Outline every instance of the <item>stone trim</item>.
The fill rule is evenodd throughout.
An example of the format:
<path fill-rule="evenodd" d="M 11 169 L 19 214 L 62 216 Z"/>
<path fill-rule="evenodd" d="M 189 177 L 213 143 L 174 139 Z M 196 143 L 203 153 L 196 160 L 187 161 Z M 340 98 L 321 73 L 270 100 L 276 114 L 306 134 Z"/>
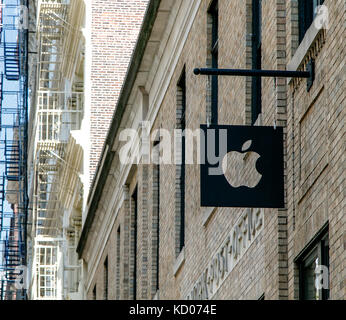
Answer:
<path fill-rule="evenodd" d="M 173 274 L 175 278 L 183 265 L 185 261 L 185 246 L 180 252 L 180 253 L 176 259 L 174 264 L 173 267 Z"/>
<path fill-rule="evenodd" d="M 211 218 L 216 211 L 217 208 L 215 207 L 206 207 L 208 208 L 204 208 L 203 212 L 203 216 L 202 225 L 205 227 L 207 227 L 207 225 L 209 222 Z"/>
<path fill-rule="evenodd" d="M 316 59 L 321 50 L 324 45 L 326 38 L 326 29 L 317 30 L 313 22 L 310 27 L 307 31 L 303 39 L 291 60 L 287 65 L 287 70 L 291 71 L 302 70 L 306 70 L 307 63 L 312 59 Z M 296 90 L 300 83 L 305 79 L 295 78 L 287 78 L 287 84 L 292 85 Z"/>
<path fill-rule="evenodd" d="M 159 290 L 157 290 L 152 300 L 159 300 Z"/>

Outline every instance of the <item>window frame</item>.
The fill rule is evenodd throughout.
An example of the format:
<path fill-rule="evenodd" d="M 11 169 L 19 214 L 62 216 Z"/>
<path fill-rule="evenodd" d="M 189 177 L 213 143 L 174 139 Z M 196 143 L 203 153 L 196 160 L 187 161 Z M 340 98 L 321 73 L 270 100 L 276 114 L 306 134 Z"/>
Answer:
<path fill-rule="evenodd" d="M 211 55 L 211 68 L 218 68 L 219 52 L 218 53 L 219 39 L 219 5 L 218 0 L 213 0 L 210 5 L 207 12 L 210 17 L 211 17 L 212 23 L 211 41 L 209 50 Z M 211 124 L 218 124 L 218 76 L 214 75 L 211 78 Z"/>
<path fill-rule="evenodd" d="M 155 253 L 156 255 L 156 274 L 155 278 L 156 284 L 156 292 L 158 292 L 159 288 L 159 269 L 160 263 L 159 259 L 160 255 L 159 256 L 160 246 L 160 173 L 161 169 L 160 160 L 160 145 L 161 141 L 160 136 L 155 140 L 153 142 L 153 149 L 157 156 L 157 163 L 152 166 L 154 166 L 154 170 L 153 172 L 156 176 L 153 177 L 153 182 L 156 178 L 157 182 L 157 193 L 153 190 L 154 197 L 153 201 L 157 202 L 156 203 L 157 209 L 157 223 L 156 230 L 152 231 L 156 232 L 157 240 Z"/>
<path fill-rule="evenodd" d="M 324 265 L 328 267 L 328 272 L 329 274 L 329 241 L 328 222 L 316 235 L 302 251 L 297 257 L 294 261 L 298 267 L 299 275 L 299 300 L 306 300 L 305 291 L 305 269 L 316 257 L 320 261 L 319 265 Z M 320 300 L 325 300 L 329 299 L 330 293 L 330 288 L 326 289 L 321 288 L 318 294 Z M 326 255 L 325 249 L 328 248 L 328 255 Z M 328 278 L 330 277 L 328 274 Z"/>
<path fill-rule="evenodd" d="M 109 268 L 108 257 L 107 255 L 104 261 L 104 294 L 103 300 L 108 300 L 109 278 Z"/>
<path fill-rule="evenodd" d="M 186 127 L 186 67 L 184 66 L 178 81 L 177 86 L 177 91 L 181 90 L 182 96 L 181 106 L 176 106 L 182 109 L 180 121 L 179 126 L 182 132 L 181 143 L 181 154 L 180 175 L 179 179 L 180 191 L 180 215 L 179 220 L 180 218 L 179 243 L 179 252 L 181 252 L 185 245 L 185 170 L 185 162 L 186 158 L 185 151 L 185 138 L 184 131 Z"/>
<path fill-rule="evenodd" d="M 252 69 L 260 70 L 262 67 L 262 4 L 262 0 L 252 0 L 252 50 Z M 251 125 L 254 125 L 262 111 L 262 77 L 252 77 L 251 96 Z"/>
<path fill-rule="evenodd" d="M 299 44 L 301 43 L 308 29 L 309 29 L 313 22 L 315 17 L 316 17 L 316 8 L 324 3 L 324 0 L 298 0 L 298 14 Z"/>
<path fill-rule="evenodd" d="M 96 284 L 95 284 L 92 291 L 93 299 L 93 300 L 97 300 L 97 289 Z"/>

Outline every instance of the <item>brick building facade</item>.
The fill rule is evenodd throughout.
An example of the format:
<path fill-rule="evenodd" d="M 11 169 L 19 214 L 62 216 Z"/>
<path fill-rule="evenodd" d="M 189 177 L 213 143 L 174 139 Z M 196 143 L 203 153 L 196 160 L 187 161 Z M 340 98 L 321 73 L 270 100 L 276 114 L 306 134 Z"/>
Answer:
<path fill-rule="evenodd" d="M 345 219 L 343 213 L 344 192 L 343 147 L 345 108 L 345 44 L 343 40 L 345 9 L 343 0 L 303 1 L 151 0 L 149 4 L 97 170 L 98 178 L 91 187 L 89 207 L 77 250 L 84 263 L 86 296 L 90 299 L 345 299 Z M 200 168 L 199 164 L 148 163 L 145 153 L 139 153 L 141 161 L 124 164 L 119 159 L 124 146 L 124 128 L 133 128 L 140 134 L 149 129 L 151 139 L 141 139 L 141 146 L 150 146 L 153 158 L 157 157 L 162 141 L 166 139 L 162 133 L 166 128 L 172 135 L 176 128 L 198 129 L 200 124 L 217 122 L 221 124 L 279 126 L 284 128 L 285 209 L 200 207 Z M 214 77 L 197 76 L 192 73 L 195 67 L 246 68 L 280 70 L 305 70 L 311 57 L 315 62 L 315 81 L 308 92 L 305 79 L 266 78 L 220 77 L 216 82 Z M 136 154 L 137 139 L 130 140 L 132 154 Z M 250 170 L 244 174 L 251 183 L 254 173 Z M 319 12 L 313 10 L 315 4 L 324 5 Z M 244 157 L 242 166 L 246 165 L 250 157 Z M 181 151 L 182 159 L 188 156 Z"/>
<path fill-rule="evenodd" d="M 90 77 L 91 81 L 90 88 L 91 119 L 90 138 L 90 161 L 88 171 L 90 174 L 90 184 L 93 178 L 112 117 L 132 53 L 142 21 L 145 10 L 147 4 L 147 0 L 134 0 L 128 1 L 120 0 L 94 0 L 89 3 L 89 15 L 91 18 L 91 55 Z"/>

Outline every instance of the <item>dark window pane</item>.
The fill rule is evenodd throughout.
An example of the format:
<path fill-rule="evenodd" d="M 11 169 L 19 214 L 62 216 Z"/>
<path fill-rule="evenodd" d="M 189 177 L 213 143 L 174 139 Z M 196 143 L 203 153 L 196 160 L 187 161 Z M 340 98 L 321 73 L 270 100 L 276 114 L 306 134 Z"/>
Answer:
<path fill-rule="evenodd" d="M 179 238 L 180 236 L 179 243 L 179 251 L 181 251 L 185 245 L 185 137 L 183 134 L 181 141 L 181 164 L 178 170 L 180 173 L 178 178 L 179 180 L 180 204 L 180 218 L 179 216 L 180 223 Z M 181 111 L 180 119 L 176 119 L 178 120 L 177 126 L 184 132 L 186 125 L 186 77 L 185 66 L 178 82 L 177 91 L 179 99 L 178 103 L 178 107 Z"/>
<path fill-rule="evenodd" d="M 312 23 L 316 14 L 316 8 L 324 3 L 324 0 L 299 0 L 298 6 L 299 14 L 299 42 L 301 42 L 302 41 L 307 30 L 308 30 Z"/>
<path fill-rule="evenodd" d="M 218 68 L 218 45 L 219 37 L 218 30 L 219 28 L 218 1 L 214 0 L 211 5 L 208 12 L 211 18 L 212 22 L 212 37 L 210 45 L 211 58 L 212 62 L 212 68 Z M 218 76 L 212 76 L 211 79 L 211 124 L 217 124 L 218 122 Z"/>
<path fill-rule="evenodd" d="M 322 259 L 322 265 L 326 266 L 328 269 L 329 271 L 329 242 L 328 237 L 327 237 L 322 240 L 321 247 L 322 253 L 321 251 Z M 322 299 L 325 300 L 329 299 L 329 283 L 330 285 L 329 278 L 329 273 L 328 276 L 328 288 L 323 288 L 322 291 Z"/>
<path fill-rule="evenodd" d="M 252 57 L 252 69 L 262 69 L 261 63 L 262 57 L 261 49 L 262 19 L 262 0 L 253 0 L 252 3 Z M 261 90 L 261 77 L 252 77 L 252 103 L 251 101 L 252 125 L 257 121 L 258 116 L 261 112 L 262 107 Z"/>

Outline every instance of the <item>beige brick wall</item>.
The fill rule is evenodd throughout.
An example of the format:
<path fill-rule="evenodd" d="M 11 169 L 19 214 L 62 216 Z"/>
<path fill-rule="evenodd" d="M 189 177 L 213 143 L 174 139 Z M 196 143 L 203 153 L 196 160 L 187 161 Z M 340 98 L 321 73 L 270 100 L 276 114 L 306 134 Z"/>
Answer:
<path fill-rule="evenodd" d="M 345 7 L 342 1 L 330 1 L 326 0 L 324 4 L 329 8 L 329 28 L 319 34 L 315 46 L 310 49 L 308 54 L 315 59 L 316 67 L 316 79 L 309 93 L 307 93 L 305 81 L 298 81 L 289 87 L 287 104 L 288 116 L 288 133 L 290 137 L 287 166 L 289 180 L 288 185 L 288 261 L 289 299 L 297 298 L 297 274 L 293 260 L 327 221 L 329 221 L 330 271 L 330 299 L 345 299 L 345 243 L 344 239 L 345 225 L 343 206 L 344 195 L 343 191 L 344 172 L 342 168 L 344 149 L 343 144 L 345 113 L 345 65 L 344 56 L 346 45 L 342 40 L 345 30 L 343 24 L 345 17 Z M 287 36 L 287 44 L 295 43 L 297 33 L 293 21 L 287 20 L 287 26 L 292 30 Z M 291 8 L 287 5 L 287 12 L 296 12 L 295 7 Z M 288 45 L 288 51 L 294 54 L 295 48 Z"/>
<path fill-rule="evenodd" d="M 300 80 L 286 86 L 286 79 L 264 78 L 262 82 L 262 125 L 273 125 L 284 126 L 285 152 L 285 188 L 287 209 L 264 209 L 263 228 L 212 298 L 219 299 L 257 299 L 264 293 L 266 299 L 293 299 L 298 297 L 298 275 L 294 259 L 327 221 L 329 221 L 331 292 L 331 299 L 345 299 L 344 287 L 345 265 L 344 252 L 345 248 L 343 206 L 344 195 L 343 188 L 344 174 L 342 164 L 344 153 L 343 145 L 345 109 L 345 65 L 344 61 L 345 43 L 342 39 L 344 30 L 343 23 L 346 14 L 340 1 L 325 0 L 330 16 L 330 28 L 319 35 L 318 44 L 312 48 L 311 55 L 316 57 L 316 79 L 310 92 L 306 93 L 306 80 Z M 206 268 L 228 234 L 245 210 L 241 208 L 217 208 L 204 226 L 203 220 L 206 209 L 200 207 L 199 165 L 186 165 L 186 214 L 185 260 L 175 276 L 172 269 L 176 261 L 176 223 L 175 219 L 176 191 L 175 185 L 176 165 L 162 165 L 160 172 L 160 257 L 159 299 L 181 299 L 187 296 Z M 193 75 L 192 69 L 205 66 L 207 56 L 207 11 L 209 1 L 203 0 L 191 28 L 154 122 L 152 129 L 165 128 L 172 132 L 176 125 L 177 83 L 185 64 L 187 97 L 186 108 L 186 128 L 197 129 L 201 123 L 205 123 L 207 106 L 206 89 L 207 77 Z M 154 207 L 154 165 L 140 165 L 135 172 L 139 190 L 137 276 L 137 299 L 151 299 L 155 293 L 155 225 L 157 213 Z M 263 1 L 263 12 L 262 69 L 284 69 L 297 50 L 297 10 L 295 1 Z M 250 1 L 237 1 L 219 0 L 219 67 L 249 68 L 249 19 Z M 116 234 L 119 224 L 122 230 L 121 261 L 121 298 L 130 298 L 131 276 L 129 272 L 134 259 L 129 256 L 131 239 L 129 222 L 130 216 L 129 203 L 125 200 L 122 204 L 101 258 L 94 260 L 98 271 L 88 276 L 97 284 L 98 294 L 102 298 L 102 271 L 104 259 L 108 254 L 110 274 L 109 297 L 114 299 L 116 284 Z M 244 78 L 219 77 L 219 124 L 249 124 L 249 80 Z M 118 162 L 116 155 L 110 174 L 106 182 L 104 190 L 83 257 L 88 264 L 94 250 L 93 244 L 109 206 L 115 209 L 118 204 L 110 202 L 117 186 Z M 94 285 L 90 285 L 88 295 L 90 299 Z M 149 90 L 150 97 L 156 93 Z"/>

